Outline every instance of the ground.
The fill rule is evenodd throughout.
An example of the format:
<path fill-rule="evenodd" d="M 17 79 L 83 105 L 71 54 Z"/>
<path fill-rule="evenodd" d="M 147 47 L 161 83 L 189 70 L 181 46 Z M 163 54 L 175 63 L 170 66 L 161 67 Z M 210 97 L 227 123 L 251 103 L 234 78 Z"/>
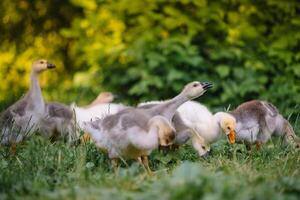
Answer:
<path fill-rule="evenodd" d="M 69 145 L 62 142 L 52 143 L 42 138 L 35 136 L 18 147 L 15 156 L 10 155 L 8 149 L 2 147 L 0 157 L 0 199 L 240 199 L 300 199 L 300 153 L 287 146 L 282 145 L 279 139 L 271 141 L 260 151 L 253 150 L 249 153 L 244 146 L 239 144 L 231 145 L 224 139 L 213 145 L 213 151 L 207 160 L 198 157 L 196 153 L 188 143 L 177 151 L 166 154 L 154 150 L 151 156 L 150 165 L 156 174 L 150 177 L 145 174 L 142 167 L 132 160 L 122 164 L 119 176 L 115 177 L 111 170 L 108 158 L 104 153 L 99 152 L 93 144 Z"/>

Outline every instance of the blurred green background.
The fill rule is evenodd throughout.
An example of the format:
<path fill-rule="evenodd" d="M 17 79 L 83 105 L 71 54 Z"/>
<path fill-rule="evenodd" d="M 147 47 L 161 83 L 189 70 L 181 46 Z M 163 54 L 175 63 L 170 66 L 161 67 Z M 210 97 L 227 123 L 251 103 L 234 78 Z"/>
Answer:
<path fill-rule="evenodd" d="M 45 58 L 57 65 L 57 69 L 43 74 L 40 79 L 45 99 L 63 102 L 68 104 L 75 100 L 78 104 L 84 104 L 95 98 L 100 91 L 106 90 L 111 91 L 123 97 L 119 101 L 133 105 L 140 101 L 170 98 L 178 93 L 187 82 L 194 80 L 208 80 L 214 83 L 214 88 L 199 100 L 215 110 L 230 106 L 234 107 L 245 101 L 257 98 L 271 101 L 287 114 L 300 113 L 300 2 L 296 0 L 283 1 L 277 0 L 253 1 L 221 0 L 217 1 L 199 0 L 109 0 L 71 0 L 67 1 L 55 0 L 22 0 L 18 1 L 2 0 L 0 4 L 0 106 L 1 110 L 18 99 L 28 90 L 30 68 L 32 61 L 39 58 Z"/>

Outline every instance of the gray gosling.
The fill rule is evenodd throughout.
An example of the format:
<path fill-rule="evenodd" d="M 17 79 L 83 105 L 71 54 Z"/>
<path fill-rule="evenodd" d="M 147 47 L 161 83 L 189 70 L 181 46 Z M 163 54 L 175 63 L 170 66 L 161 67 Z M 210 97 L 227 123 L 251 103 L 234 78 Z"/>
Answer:
<path fill-rule="evenodd" d="M 281 115 L 276 107 L 272 104 L 266 101 L 252 100 L 239 105 L 236 109 L 229 113 L 235 118 L 237 122 L 236 135 L 236 141 L 245 143 L 247 149 L 251 149 L 251 144 L 256 144 L 256 148 L 260 149 L 262 145 L 266 143 L 272 136 L 282 136 L 286 144 L 290 144 L 295 148 L 299 148 L 299 139 L 296 135 L 292 127 L 288 121 Z"/>
<path fill-rule="evenodd" d="M 45 105 L 41 90 L 38 79 L 39 74 L 47 70 L 55 68 L 55 65 L 50 63 L 46 60 L 41 59 L 36 61 L 32 63 L 31 80 L 31 85 L 29 90 L 24 97 L 23 97 L 0 114 L 0 128 L 1 130 L 0 135 L 0 139 L 1 145 L 6 145 L 11 147 L 11 150 L 14 154 L 16 149 L 16 144 L 20 143 L 31 135 L 39 129 L 38 124 L 41 117 L 44 115 Z"/>
<path fill-rule="evenodd" d="M 148 109 L 138 108 L 127 108 L 113 115 L 107 116 L 102 120 L 98 120 L 91 122 L 85 122 L 84 124 L 86 132 L 88 132 L 98 148 L 102 149 L 108 152 L 108 155 L 112 162 L 112 165 L 116 175 L 118 171 L 118 158 L 131 159 L 137 159 L 143 166 L 146 171 L 150 174 L 152 174 L 148 162 L 148 156 L 152 150 L 158 147 L 158 145 L 165 146 L 171 145 L 174 141 L 175 137 L 175 130 L 171 122 L 177 108 L 186 101 L 196 98 L 204 94 L 206 90 L 210 88 L 212 84 L 206 82 L 202 83 L 195 81 L 186 85 L 180 94 L 170 100 L 166 101 L 162 104 L 154 106 Z"/>

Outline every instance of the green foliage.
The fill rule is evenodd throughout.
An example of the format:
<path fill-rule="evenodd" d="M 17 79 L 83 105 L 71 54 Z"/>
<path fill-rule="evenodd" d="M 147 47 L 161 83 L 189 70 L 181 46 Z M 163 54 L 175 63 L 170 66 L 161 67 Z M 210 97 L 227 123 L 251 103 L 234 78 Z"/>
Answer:
<path fill-rule="evenodd" d="M 145 100 L 170 98 L 179 92 L 184 84 L 193 80 L 208 80 L 214 83 L 214 90 L 207 93 L 202 101 L 217 110 L 229 104 L 235 106 L 247 100 L 257 98 L 269 100 L 281 108 L 290 108 L 284 112 L 289 114 L 300 102 L 300 57 L 299 50 L 300 32 L 299 1 L 293 0 L 284 2 L 271 0 L 263 1 L 214 1 L 200 0 L 156 1 L 148 0 L 144 1 L 130 0 L 103 1 L 91 0 L 82 2 L 77 0 L 65 1 L 57 1 L 23 0 L 19 3 L 5 0 L 0 3 L 1 48 L 0 53 L 0 77 L 3 81 L 0 87 L 0 100 L 5 105 L 17 99 L 27 89 L 30 64 L 34 58 L 45 57 L 53 61 L 59 66 L 58 71 L 42 78 L 42 84 L 46 99 L 68 102 L 72 101 L 87 102 L 96 96 L 99 91 L 110 90 L 124 97 L 123 102 L 134 104 Z"/>
<path fill-rule="evenodd" d="M 244 101 L 256 98 L 269 100 L 280 107 L 293 107 L 299 103 L 300 96 L 299 61 L 299 14 L 295 11 L 300 8 L 300 4 L 296 1 L 290 1 L 283 3 L 279 1 L 220 1 L 216 2 L 208 1 L 138 1 L 120 0 L 98 4 L 99 8 L 104 9 L 122 24 L 121 28 L 113 30 L 101 19 L 101 23 L 94 23 L 93 27 L 102 32 L 91 36 L 87 41 L 86 28 L 74 23 L 69 32 L 82 33 L 75 36 L 79 45 L 75 50 L 90 67 L 95 65 L 87 63 L 96 60 L 96 66 L 102 66 L 96 69 L 103 77 L 103 87 L 123 95 L 125 99 L 132 103 L 142 100 L 169 98 L 179 92 L 185 83 L 192 80 L 209 80 L 215 83 L 215 88 L 213 92 L 208 94 L 210 106 L 219 106 L 231 104 L 236 105 Z M 114 50 L 108 51 L 110 46 L 93 50 L 89 48 L 97 43 L 103 44 L 99 38 L 112 37 L 117 31 L 121 32 Z M 91 16 L 97 17 L 100 12 L 96 9 L 92 10 L 79 5 L 86 11 L 84 17 L 78 18 L 80 22 L 90 21 Z M 82 50 L 85 46 L 92 52 L 82 54 Z"/>
<path fill-rule="evenodd" d="M 56 64 L 57 68 L 55 72 L 47 73 L 41 77 L 40 81 L 43 88 L 48 93 L 44 92 L 46 97 L 53 96 L 56 100 L 59 95 L 57 91 L 57 87 L 63 84 L 63 92 L 70 88 L 70 74 L 77 72 L 70 66 L 70 60 L 66 54 L 66 49 L 70 42 L 66 40 L 60 35 L 59 30 L 63 27 L 69 27 L 72 19 L 81 13 L 80 9 L 71 5 L 69 1 L 36 0 L 32 1 L 28 0 L 17 1 L 3 0 L 0 4 L 0 78 L 2 81 L 0 85 L 0 104 L 7 105 L 17 99 L 28 89 L 29 81 L 29 75 L 31 68 L 31 64 L 35 59 L 45 58 Z"/>

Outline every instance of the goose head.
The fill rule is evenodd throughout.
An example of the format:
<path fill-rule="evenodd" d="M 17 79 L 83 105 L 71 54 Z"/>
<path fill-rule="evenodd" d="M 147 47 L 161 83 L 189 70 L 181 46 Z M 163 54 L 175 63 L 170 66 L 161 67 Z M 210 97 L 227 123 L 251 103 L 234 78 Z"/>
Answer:
<path fill-rule="evenodd" d="M 41 59 L 40 60 L 34 61 L 32 65 L 32 68 L 33 72 L 38 73 L 40 73 L 48 69 L 52 69 L 56 67 L 55 65 L 50 63 L 47 60 Z"/>
<path fill-rule="evenodd" d="M 236 131 L 236 119 L 232 116 L 229 114 L 224 113 L 220 121 L 220 126 L 223 131 L 227 136 L 228 139 L 231 144 L 235 143 Z"/>
<path fill-rule="evenodd" d="M 206 90 L 207 90 L 213 87 L 212 83 L 206 82 L 193 81 L 193 82 L 187 84 L 182 91 L 182 94 L 186 96 L 187 98 L 192 99 L 196 98 L 204 94 Z"/>
<path fill-rule="evenodd" d="M 152 118 L 151 119 L 149 122 L 149 126 L 156 126 L 156 127 L 158 131 L 158 135 L 159 145 L 162 146 L 169 146 L 173 144 L 175 139 L 175 129 L 171 124 L 165 117 L 161 116 L 156 116 Z"/>

